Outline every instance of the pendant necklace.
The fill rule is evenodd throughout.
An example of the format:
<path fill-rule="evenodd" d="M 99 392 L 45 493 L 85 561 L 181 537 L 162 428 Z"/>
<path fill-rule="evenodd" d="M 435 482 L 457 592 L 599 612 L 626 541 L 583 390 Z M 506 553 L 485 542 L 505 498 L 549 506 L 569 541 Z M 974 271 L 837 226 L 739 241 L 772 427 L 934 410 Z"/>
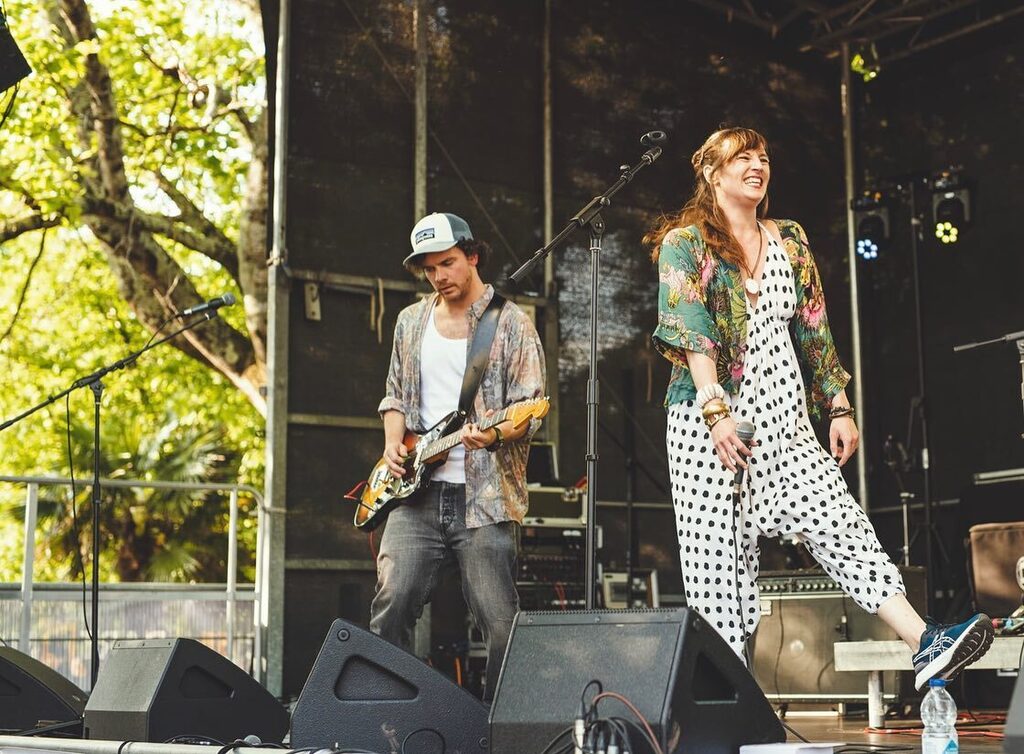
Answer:
<path fill-rule="evenodd" d="M 755 281 L 753 277 L 748 276 L 745 281 L 744 286 L 748 294 L 752 296 L 758 296 L 760 293 L 760 286 L 759 282 Z M 763 248 L 764 238 L 763 230 L 759 227 L 759 248 L 756 262 L 753 268 L 755 273 L 760 263 Z"/>

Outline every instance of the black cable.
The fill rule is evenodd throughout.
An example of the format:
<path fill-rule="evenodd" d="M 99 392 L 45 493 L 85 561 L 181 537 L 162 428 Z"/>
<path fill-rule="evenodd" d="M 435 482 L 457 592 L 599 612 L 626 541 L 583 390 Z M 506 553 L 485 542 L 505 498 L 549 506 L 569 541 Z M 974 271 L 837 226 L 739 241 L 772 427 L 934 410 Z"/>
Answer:
<path fill-rule="evenodd" d="M 776 695 L 776 697 L 780 697 L 779 679 L 778 675 L 784 643 L 784 624 L 782 610 L 784 600 L 781 593 L 777 602 L 778 620 L 780 635 L 778 647 L 773 669 L 773 678 Z"/>
<path fill-rule="evenodd" d="M 199 734 L 178 734 L 163 741 L 163 743 L 182 743 L 187 742 L 199 745 L 211 745 L 224 746 L 225 742 L 212 738 L 212 737 Z"/>
<path fill-rule="evenodd" d="M 803 743 L 810 743 L 808 739 L 803 736 L 794 729 L 783 720 L 779 718 L 780 722 L 787 731 L 791 733 Z"/>
<path fill-rule="evenodd" d="M 121 742 L 117 750 L 117 754 L 123 754 L 125 747 L 133 743 L 137 743 L 137 741 L 126 740 L 126 741 Z"/>
<path fill-rule="evenodd" d="M 631 726 L 638 731 L 643 741 L 647 742 L 651 747 L 652 754 L 660 750 L 657 742 L 653 740 L 647 732 L 645 728 L 635 721 L 628 718 L 613 717 L 609 719 L 617 721 L 624 726 Z"/>
<path fill-rule="evenodd" d="M 44 726 L 24 730 L 11 734 L 17 736 L 33 736 L 65 730 L 82 725 L 83 719 L 80 717 L 72 720 L 51 724 Z"/>
<path fill-rule="evenodd" d="M 71 507 L 77 558 L 73 558 L 73 564 L 76 560 L 80 572 L 82 587 L 82 601 L 83 621 L 88 639 L 91 643 L 93 639 L 92 631 L 89 622 L 88 616 L 86 586 L 86 576 L 82 551 L 81 530 L 77 512 L 77 506 L 76 501 L 77 495 L 72 446 L 70 410 L 70 392 L 65 396 L 66 408 L 66 433 L 68 457 L 68 463 L 71 482 Z"/>
<path fill-rule="evenodd" d="M 553 738 L 549 742 L 539 754 L 551 754 L 552 750 L 556 743 L 569 734 L 572 734 L 573 730 L 573 726 L 571 726 L 564 729 Z"/>
<path fill-rule="evenodd" d="M 425 726 L 408 733 L 403 739 L 400 749 L 401 754 L 405 754 L 406 750 L 406 745 L 410 738 L 415 735 L 422 732 L 427 732 L 432 733 L 437 736 L 441 743 L 441 754 L 445 754 L 447 750 L 445 738 L 440 732 L 433 728 Z"/>

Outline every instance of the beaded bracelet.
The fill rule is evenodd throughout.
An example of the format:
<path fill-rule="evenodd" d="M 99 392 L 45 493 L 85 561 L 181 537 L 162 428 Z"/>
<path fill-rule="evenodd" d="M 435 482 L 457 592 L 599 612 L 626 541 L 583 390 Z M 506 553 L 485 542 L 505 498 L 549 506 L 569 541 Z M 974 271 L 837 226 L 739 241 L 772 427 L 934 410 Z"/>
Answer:
<path fill-rule="evenodd" d="M 696 395 L 696 402 L 702 408 L 710 401 L 716 399 L 720 399 L 724 400 L 725 396 L 724 388 L 717 382 L 705 386 L 698 391 Z"/>

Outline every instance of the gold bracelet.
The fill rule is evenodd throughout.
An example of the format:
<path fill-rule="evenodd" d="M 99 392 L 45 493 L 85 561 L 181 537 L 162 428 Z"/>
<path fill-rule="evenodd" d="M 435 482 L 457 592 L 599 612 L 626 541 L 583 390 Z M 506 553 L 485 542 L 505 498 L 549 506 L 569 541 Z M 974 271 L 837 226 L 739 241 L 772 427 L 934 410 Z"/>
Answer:
<path fill-rule="evenodd" d="M 728 405 L 723 402 L 718 402 L 717 405 L 710 405 L 710 401 L 702 410 L 702 415 L 705 419 L 718 414 L 729 413 L 730 410 Z"/>
<path fill-rule="evenodd" d="M 731 415 L 729 411 L 724 412 L 720 412 L 710 417 L 711 418 L 706 417 L 705 422 L 708 429 L 710 430 L 718 423 Z"/>

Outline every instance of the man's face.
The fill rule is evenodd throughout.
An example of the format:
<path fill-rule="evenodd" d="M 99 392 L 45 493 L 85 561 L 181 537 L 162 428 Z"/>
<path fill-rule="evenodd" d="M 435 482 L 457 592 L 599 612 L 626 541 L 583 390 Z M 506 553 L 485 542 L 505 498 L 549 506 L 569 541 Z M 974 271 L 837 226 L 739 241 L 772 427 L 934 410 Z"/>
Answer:
<path fill-rule="evenodd" d="M 469 294 L 477 276 L 476 268 L 479 257 L 475 254 L 468 256 L 456 245 L 446 250 L 427 254 L 422 257 L 421 267 L 427 279 L 435 290 L 449 303 L 459 303 Z"/>

